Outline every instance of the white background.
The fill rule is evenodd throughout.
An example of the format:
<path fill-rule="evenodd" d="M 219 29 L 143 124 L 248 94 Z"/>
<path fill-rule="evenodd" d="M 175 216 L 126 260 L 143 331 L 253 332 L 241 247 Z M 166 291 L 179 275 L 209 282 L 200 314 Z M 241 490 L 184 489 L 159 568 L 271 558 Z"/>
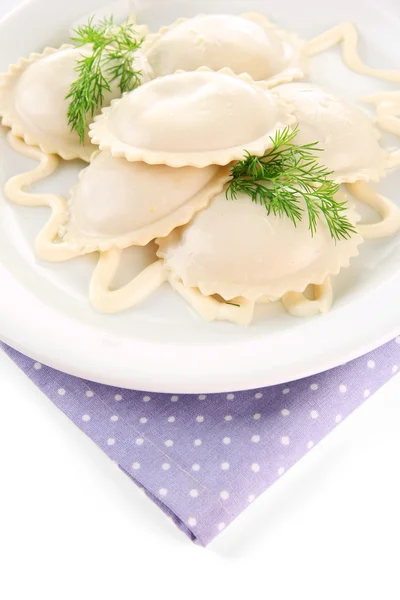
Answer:
<path fill-rule="evenodd" d="M 0 598 L 7 600 L 96 600 L 155 599 L 194 600 L 206 598 L 292 600 L 369 599 L 400 600 L 399 558 L 400 520 L 400 375 L 370 399 L 258 500 L 205 550 L 194 546 L 81 432 L 0 352 L 0 391 L 1 405 L 0 460 L 1 469 L 0 510 Z M 0 15 L 17 4 L 19 0 L 0 0 Z"/>

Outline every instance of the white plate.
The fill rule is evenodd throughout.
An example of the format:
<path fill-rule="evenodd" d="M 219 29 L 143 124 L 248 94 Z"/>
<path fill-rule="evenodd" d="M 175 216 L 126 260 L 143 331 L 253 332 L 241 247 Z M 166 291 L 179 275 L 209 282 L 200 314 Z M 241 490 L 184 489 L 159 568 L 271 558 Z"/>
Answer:
<path fill-rule="evenodd" d="M 260 387 L 284 382 L 328 369 L 360 355 L 400 333 L 400 237 L 366 244 L 350 268 L 334 280 L 335 302 L 332 312 L 326 316 L 303 320 L 288 316 L 279 305 L 261 307 L 253 326 L 242 328 L 224 323 L 204 323 L 166 285 L 139 309 L 115 316 L 103 316 L 94 312 L 88 304 L 87 288 L 95 257 L 86 257 L 64 264 L 48 264 L 37 260 L 32 252 L 33 240 L 49 214 L 46 209 L 14 207 L 0 197 L 0 338 L 38 361 L 75 375 L 116 386 L 172 393 L 207 393 Z M 282 0 L 278 2 L 217 0 L 170 2 L 166 0 L 138 0 L 142 10 L 140 19 L 155 28 L 180 16 L 192 16 L 199 12 L 236 12 L 254 10 L 268 12 L 274 20 L 308 38 L 349 17 L 357 22 L 364 39 L 362 48 L 365 59 L 375 66 L 400 68 L 400 50 L 398 38 L 400 11 L 391 1 L 342 0 L 326 3 L 315 0 Z M 103 14 L 108 12 L 101 0 L 69 0 L 65 2 L 50 0 L 30 0 L 0 24 L 0 71 L 4 70 L 21 55 L 66 41 L 70 25 L 101 6 Z M 390 85 L 351 74 L 342 66 L 338 52 L 334 51 L 316 60 L 313 69 L 314 80 L 351 99 Z M 29 167 L 31 163 L 10 151 L 2 131 L 0 140 L 1 158 L 0 185 L 10 176 Z M 65 193 L 76 178 L 79 164 L 68 164 L 43 185 L 43 189 Z M 389 197 L 397 197 L 400 181 L 400 174 L 392 174 L 380 187 Z M 113 10 L 123 15 L 125 2 L 113 2 Z M 127 257 L 143 262 L 142 252 L 132 250 Z"/>

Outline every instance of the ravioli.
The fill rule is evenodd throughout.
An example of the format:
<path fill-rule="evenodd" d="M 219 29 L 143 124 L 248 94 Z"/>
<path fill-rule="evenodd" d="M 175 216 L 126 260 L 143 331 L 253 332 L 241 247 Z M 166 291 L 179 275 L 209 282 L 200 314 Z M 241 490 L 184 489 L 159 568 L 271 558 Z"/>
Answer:
<path fill-rule="evenodd" d="M 50 207 L 51 215 L 35 240 L 35 253 L 41 260 L 66 261 L 87 253 L 98 252 L 100 256 L 90 281 L 89 296 L 92 306 L 102 313 L 116 313 L 138 305 L 167 281 L 205 320 L 225 320 L 244 325 L 252 322 L 257 304 L 281 300 L 289 314 L 307 317 L 330 310 L 333 298 L 331 277 L 348 266 L 363 241 L 397 234 L 400 228 L 400 208 L 369 185 L 400 164 L 400 151 L 388 152 L 380 146 L 377 126 L 399 136 L 399 92 L 381 92 L 366 99 L 376 108 L 376 120 L 355 106 L 310 83 L 292 83 L 308 74 L 308 57 L 343 41 L 343 58 L 351 69 L 391 81 L 399 81 L 399 72 L 373 69 L 363 64 L 357 53 L 357 34 L 352 24 L 344 24 L 307 43 L 257 14 L 234 15 L 199 15 L 191 19 L 181 19 L 147 38 L 134 58 L 134 68 L 142 70 L 141 86 L 121 98 L 117 81 L 103 99 L 109 106 L 96 116 L 83 145 L 68 124 L 66 97 L 75 78 L 77 61 L 92 51 L 90 45 L 79 48 L 67 45 L 23 58 L 0 77 L 0 118 L 9 129 L 8 140 L 14 150 L 39 163 L 32 170 L 12 176 L 4 185 L 4 196 L 16 205 Z M 233 164 L 248 155 L 263 156 L 273 144 L 275 134 L 298 123 L 297 144 L 317 143 L 323 150 L 321 161 L 352 195 L 377 210 L 381 217 L 380 222 L 362 224 L 342 190 L 336 200 L 347 205 L 347 217 L 358 231 L 347 240 L 334 241 L 323 216 L 311 236 L 306 209 L 296 228 L 286 216 L 275 216 L 243 194 L 228 202 L 225 192 Z M 68 196 L 27 190 L 56 172 L 60 157 L 67 160 L 78 158 L 90 161 Z M 118 288 L 121 261 L 148 254 L 138 269 L 132 269 L 132 280 Z M 123 255 L 130 246 L 138 246 L 131 258 Z M 147 28 L 138 26 L 138 35 L 148 32 Z M 124 73 L 131 63 L 119 65 Z"/>
<path fill-rule="evenodd" d="M 9 127 L 14 135 L 23 139 L 27 144 L 37 146 L 46 154 L 56 154 L 65 160 L 80 159 L 89 161 L 92 153 L 95 149 L 86 135 L 85 144 L 81 144 L 78 134 L 69 127 L 67 115 L 69 101 L 66 97 L 72 84 L 77 78 L 76 66 L 78 61 L 91 53 L 91 46 L 76 47 L 71 45 L 63 45 L 59 49 L 47 48 L 41 54 L 33 53 L 27 58 L 21 58 L 16 65 L 11 65 L 8 72 L 0 75 L 0 115 L 3 125 Z M 110 91 L 104 90 L 103 106 L 109 104 L 112 99 L 120 96 L 119 86 L 114 81 Z M 142 64 L 141 56 L 134 58 L 140 70 Z M 141 25 L 137 31 L 142 33 L 146 30 Z"/>
<path fill-rule="evenodd" d="M 217 294 L 227 301 L 240 297 L 256 302 L 268 297 L 280 298 L 288 292 L 303 292 L 309 284 L 321 285 L 328 276 L 337 274 L 340 269 L 349 265 L 350 258 L 358 254 L 357 246 L 364 240 L 356 233 L 349 239 L 336 242 L 332 239 L 326 222 L 321 219 L 313 238 L 310 234 L 306 217 L 294 227 L 292 222 L 287 218 L 267 214 L 265 207 L 254 203 L 245 195 L 239 194 L 237 200 L 228 201 L 222 192 L 212 201 L 207 209 L 197 214 L 190 224 L 174 231 L 166 238 L 157 240 L 159 247 L 158 256 L 164 260 L 166 268 L 188 288 L 198 288 L 205 297 Z M 348 218 L 354 225 L 358 216 L 349 209 Z"/>
<path fill-rule="evenodd" d="M 46 48 L 42 54 L 32 54 L 26 59 L 22 58 L 16 65 L 11 66 L 8 73 L 3 75 L 0 81 L 0 113 L 3 125 L 11 128 L 13 134 L 24 139 L 27 144 L 37 146 L 46 154 L 57 154 L 67 160 L 79 158 L 88 161 L 94 149 L 88 137 L 83 146 L 76 132 L 71 131 L 67 118 L 68 102 L 65 98 L 73 82 L 77 77 L 75 67 L 81 56 L 90 53 L 89 45 L 81 48 L 65 45 L 58 49 Z M 118 95 L 115 88 L 114 93 L 107 93 L 105 97 L 106 103 Z"/>
<path fill-rule="evenodd" d="M 228 66 L 236 74 L 248 73 L 255 80 L 266 80 L 278 75 L 284 80 L 291 80 L 295 77 L 302 77 L 306 66 L 304 43 L 298 36 L 277 28 L 261 15 L 251 14 L 242 16 L 226 15 L 199 15 L 191 19 L 180 19 L 168 27 L 163 27 L 157 35 L 150 36 L 144 46 L 143 52 L 149 64 L 153 78 L 171 74 L 178 70 L 193 71 L 202 66 L 206 66 L 216 71 Z"/>
<path fill-rule="evenodd" d="M 196 212 L 206 207 L 211 199 L 222 190 L 230 175 L 230 167 L 209 166 L 202 169 L 184 167 L 176 169 L 163 165 L 152 165 L 128 162 L 123 158 L 114 158 L 107 152 L 101 152 L 94 156 L 90 165 L 80 173 L 79 183 L 71 191 L 67 220 L 60 232 L 61 241 L 78 253 L 92 252 L 97 250 L 105 251 L 111 248 L 123 249 L 133 245 L 145 245 L 155 238 L 167 235 L 176 227 L 188 223 Z"/>
<path fill-rule="evenodd" d="M 385 174 L 388 163 L 387 154 L 379 144 L 379 132 L 375 127 L 371 118 L 359 108 L 333 95 L 314 84 L 306 83 L 288 83 L 276 87 L 275 91 L 283 98 L 293 105 L 293 110 L 299 125 L 299 132 L 296 140 L 296 144 L 306 144 L 318 142 L 318 146 L 324 150 L 321 156 L 321 161 L 329 170 L 333 171 L 336 182 L 340 183 L 360 181 L 377 181 Z"/>
<path fill-rule="evenodd" d="M 262 155 L 272 144 L 271 136 L 288 125 L 294 123 L 290 105 L 259 83 L 255 83 L 248 75 L 237 76 L 227 68 L 217 72 L 204 67 L 194 72 L 180 72 L 153 80 L 125 95 L 120 100 L 116 100 L 97 117 L 90 128 L 90 135 L 94 143 L 98 144 L 101 150 L 109 150 L 113 156 L 124 157 L 130 161 L 142 161 L 152 164 L 164 164 L 174 167 L 188 166 L 203 167 L 213 164 L 224 165 L 244 157 L 245 149 L 255 155 Z"/>

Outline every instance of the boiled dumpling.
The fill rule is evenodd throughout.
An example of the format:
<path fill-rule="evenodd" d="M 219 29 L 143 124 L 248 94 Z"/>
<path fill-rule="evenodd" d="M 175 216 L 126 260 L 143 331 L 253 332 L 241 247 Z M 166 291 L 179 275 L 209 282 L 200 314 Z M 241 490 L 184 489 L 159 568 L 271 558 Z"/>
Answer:
<path fill-rule="evenodd" d="M 75 69 L 77 62 L 83 54 L 90 52 L 90 47 L 86 46 L 81 48 L 66 45 L 58 49 L 46 48 L 42 54 L 31 54 L 28 59 L 20 59 L 17 65 L 11 67 L 8 73 L 3 75 L 0 81 L 0 114 L 3 124 L 11 128 L 13 134 L 24 139 L 27 144 L 37 146 L 46 154 L 57 154 L 67 160 L 79 158 L 88 161 L 94 149 L 88 137 L 84 145 L 81 144 L 78 134 L 70 129 L 67 118 L 67 113 L 69 101 L 65 99 L 73 82 L 78 77 Z M 118 95 L 116 88 L 114 94 L 106 92 L 105 103 Z"/>
<path fill-rule="evenodd" d="M 206 296 L 217 294 L 227 301 L 238 297 L 257 302 L 267 297 L 280 298 L 288 292 L 303 292 L 309 284 L 322 284 L 327 276 L 337 274 L 341 268 L 348 266 L 350 258 L 358 254 L 357 246 L 363 241 L 357 233 L 347 240 L 334 241 L 324 220 L 320 220 L 315 235 L 311 237 L 306 216 L 296 226 L 287 218 L 267 214 L 265 207 L 251 202 L 248 196 L 239 193 L 237 200 L 227 200 L 225 193 L 221 193 L 211 203 L 208 208 L 201 212 L 186 226 L 173 231 L 168 237 L 157 241 L 159 248 L 158 254 L 164 261 L 167 269 L 188 288 L 197 288 Z M 357 216 L 350 210 L 347 217 L 354 224 Z"/>
<path fill-rule="evenodd" d="M 285 75 L 287 80 L 300 75 L 305 66 L 304 43 L 296 36 L 275 27 L 262 15 L 251 14 L 242 16 L 226 15 L 199 15 L 190 19 L 180 19 L 171 26 L 162 28 L 158 35 L 150 36 L 142 51 L 149 64 L 153 77 L 158 77 L 173 73 L 178 70 L 193 71 L 202 66 L 206 66 L 217 71 L 227 66 L 237 74 L 249 73 L 254 80 L 266 80 L 279 74 Z"/>
<path fill-rule="evenodd" d="M 86 137 L 85 144 L 81 144 L 78 134 L 69 127 L 67 115 L 69 101 L 66 97 L 72 84 L 77 78 L 76 65 L 82 57 L 91 53 L 90 45 L 79 47 L 64 45 L 58 49 L 46 48 L 42 54 L 33 53 L 27 59 L 21 58 L 16 65 L 12 65 L 7 73 L 0 75 L 0 115 L 3 125 L 10 127 L 14 135 L 23 139 L 27 144 L 37 146 L 46 154 L 57 154 L 67 160 L 79 158 L 88 161 L 94 149 L 89 137 Z M 120 96 L 119 87 L 115 81 L 111 86 L 111 92 L 105 91 L 103 104 L 107 105 L 114 98 Z M 139 26 L 138 31 L 143 33 L 144 28 Z"/>
<path fill-rule="evenodd" d="M 72 190 L 69 205 L 68 219 L 61 231 L 61 240 L 78 253 L 83 253 L 112 248 L 126 248 L 132 245 L 145 245 L 158 236 L 165 236 L 175 227 L 187 223 L 196 212 L 206 207 L 211 199 L 222 190 L 230 175 L 229 167 L 210 166 L 203 169 L 188 167 L 175 169 L 162 165 L 151 166 L 144 163 L 131 163 L 122 158 L 114 158 L 107 152 L 101 152 L 94 156 L 90 165 L 81 172 L 79 182 Z"/>
<path fill-rule="evenodd" d="M 96 118 L 90 129 L 92 141 L 115 156 L 122 156 L 131 161 L 142 161 L 152 164 L 164 164 L 174 167 L 187 166 L 204 167 L 212 164 L 225 165 L 234 160 L 243 158 L 246 150 L 256 155 L 261 155 L 272 145 L 271 136 L 294 121 L 289 105 L 259 83 L 255 83 L 248 75 L 237 76 L 227 69 L 217 72 L 205 68 L 192 72 L 181 72 L 156 79 L 145 84 L 115 101 Z"/>
<path fill-rule="evenodd" d="M 379 134 L 370 117 L 359 108 L 350 104 L 315 85 L 307 83 L 288 83 L 275 88 L 276 93 L 293 105 L 295 115 L 299 125 L 299 132 L 296 140 L 296 144 L 306 144 L 318 142 L 318 146 L 324 150 L 320 157 L 322 162 L 329 170 L 333 171 L 335 180 L 339 183 L 361 181 L 377 181 L 384 175 L 388 163 L 387 154 L 379 144 Z"/>

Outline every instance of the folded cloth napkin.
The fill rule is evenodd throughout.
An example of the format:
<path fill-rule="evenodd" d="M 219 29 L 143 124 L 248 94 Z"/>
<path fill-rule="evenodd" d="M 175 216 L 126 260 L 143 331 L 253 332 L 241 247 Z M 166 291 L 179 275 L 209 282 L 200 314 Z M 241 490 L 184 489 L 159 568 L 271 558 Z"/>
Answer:
<path fill-rule="evenodd" d="M 147 393 L 114 388 L 76 378 L 42 365 L 6 346 L 4 350 L 44 393 L 118 465 L 194 541 L 205 546 L 253 501 L 339 423 L 397 372 L 400 365 L 400 336 L 393 341 L 363 357 L 327 372 L 283 385 L 229 394 L 178 395 Z"/>

